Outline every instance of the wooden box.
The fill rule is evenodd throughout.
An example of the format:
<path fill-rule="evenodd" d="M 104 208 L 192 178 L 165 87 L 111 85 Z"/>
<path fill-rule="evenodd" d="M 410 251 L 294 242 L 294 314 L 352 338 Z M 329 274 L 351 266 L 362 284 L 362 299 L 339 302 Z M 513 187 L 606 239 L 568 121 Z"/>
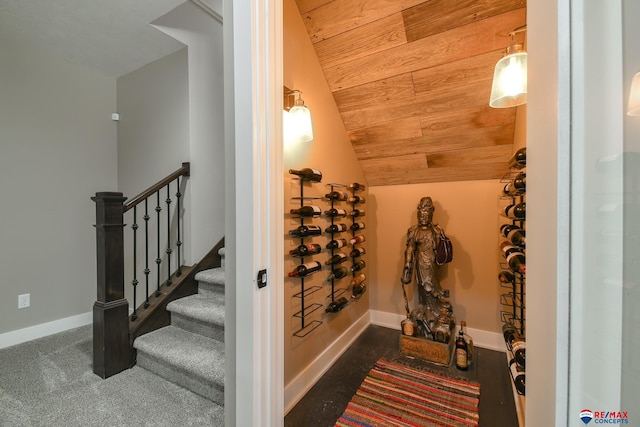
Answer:
<path fill-rule="evenodd" d="M 406 355 L 411 356 L 440 365 L 449 366 L 453 360 L 454 346 L 455 339 L 451 337 L 448 343 L 443 343 L 430 340 L 424 338 L 401 335 L 400 338 L 400 344 L 401 352 Z"/>

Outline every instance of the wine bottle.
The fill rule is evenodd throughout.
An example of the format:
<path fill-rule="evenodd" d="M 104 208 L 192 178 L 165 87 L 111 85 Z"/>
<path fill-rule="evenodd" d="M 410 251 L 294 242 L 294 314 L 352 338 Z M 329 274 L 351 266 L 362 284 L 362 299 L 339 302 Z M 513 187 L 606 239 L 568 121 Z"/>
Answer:
<path fill-rule="evenodd" d="M 502 241 L 500 244 L 500 249 L 501 249 L 503 253 L 505 258 L 507 258 L 513 253 L 514 253 L 518 252 L 523 254 L 524 255 L 521 248 L 516 246 L 512 244 L 508 241 Z"/>
<path fill-rule="evenodd" d="M 303 217 L 316 217 L 320 216 L 321 212 L 320 208 L 316 206 L 308 205 L 310 206 L 304 206 L 300 208 L 296 209 L 290 209 L 290 214 L 295 215 L 297 215 Z"/>
<path fill-rule="evenodd" d="M 365 254 L 366 252 L 365 248 L 360 247 L 356 247 L 358 248 L 355 248 L 351 251 L 349 256 L 353 258 L 361 256 Z"/>
<path fill-rule="evenodd" d="M 339 239 L 335 239 L 330 241 L 326 246 L 327 249 L 337 249 L 343 247 L 347 245 L 347 243 L 346 239 L 341 238 Z"/>
<path fill-rule="evenodd" d="M 366 290 L 366 283 L 363 279 L 363 281 L 357 283 L 352 286 L 352 291 L 351 298 L 359 298 Z"/>
<path fill-rule="evenodd" d="M 322 266 L 319 261 L 314 261 L 309 263 L 298 265 L 293 271 L 289 272 L 288 277 L 303 277 L 311 274 L 316 272 L 320 270 Z"/>
<path fill-rule="evenodd" d="M 512 323 L 505 323 L 502 328 L 503 330 L 503 336 L 507 344 L 511 342 L 517 337 L 519 336 L 518 332 L 514 324 Z"/>
<path fill-rule="evenodd" d="M 347 260 L 347 257 L 345 253 L 340 252 L 340 253 L 335 254 L 331 257 L 324 263 L 327 265 L 333 265 L 341 263 Z"/>
<path fill-rule="evenodd" d="M 294 249 L 290 250 L 289 254 L 296 257 L 303 257 L 311 255 L 321 253 L 321 246 L 318 244 L 303 244 Z"/>
<path fill-rule="evenodd" d="M 522 147 L 514 153 L 510 159 L 508 164 L 509 168 L 521 169 L 526 167 L 526 147 Z"/>
<path fill-rule="evenodd" d="M 467 333 L 466 322 L 467 321 L 461 321 L 460 323 L 462 332 L 468 347 L 468 365 L 472 365 L 471 364 L 473 360 L 474 350 L 473 338 Z"/>
<path fill-rule="evenodd" d="M 522 229 L 518 226 L 513 224 L 507 224 L 502 224 L 500 227 L 500 232 L 502 236 L 507 237 L 510 232 L 516 229 Z"/>
<path fill-rule="evenodd" d="M 519 394 L 525 395 L 525 372 L 523 368 L 519 366 L 514 359 L 509 361 L 509 370 L 516 389 Z"/>
<path fill-rule="evenodd" d="M 366 228 L 365 223 L 361 222 L 355 222 L 350 226 L 350 230 L 355 231 L 362 230 Z"/>
<path fill-rule="evenodd" d="M 506 261 L 512 271 L 521 273 L 522 275 L 526 274 L 526 261 L 524 253 L 520 252 L 513 252 L 506 257 Z"/>
<path fill-rule="evenodd" d="M 366 265 L 366 264 L 364 260 L 359 260 L 351 266 L 350 270 L 352 271 L 350 272 L 356 272 L 362 270 Z"/>
<path fill-rule="evenodd" d="M 513 355 L 515 360 L 517 364 L 523 368 L 525 368 L 526 358 L 526 342 L 518 335 L 509 345 L 510 350 Z"/>
<path fill-rule="evenodd" d="M 513 182 L 509 181 L 511 182 L 506 183 L 503 188 L 501 193 L 505 196 L 510 196 L 512 197 L 518 195 L 518 190 L 513 186 Z"/>
<path fill-rule="evenodd" d="M 338 191 L 332 191 L 324 196 L 327 200 L 338 201 L 346 201 L 349 197 L 349 196 L 346 192 Z"/>
<path fill-rule="evenodd" d="M 332 208 L 324 212 L 325 216 L 330 217 L 345 217 L 347 212 L 343 209 Z"/>
<path fill-rule="evenodd" d="M 348 271 L 346 267 L 338 267 L 340 268 L 333 269 L 331 273 L 328 277 L 328 280 L 336 280 L 341 279 L 347 275 Z"/>
<path fill-rule="evenodd" d="M 365 216 L 365 212 L 363 210 L 355 209 L 353 211 L 349 212 L 349 216 L 354 217 L 360 217 Z"/>
<path fill-rule="evenodd" d="M 526 192 L 526 175 L 524 172 L 520 172 L 512 181 L 512 185 L 517 193 L 518 194 L 522 194 Z"/>
<path fill-rule="evenodd" d="M 303 168 L 299 170 L 289 169 L 289 173 L 298 176 L 302 180 L 314 182 L 320 182 L 322 179 L 322 172 L 318 170 L 309 168 Z"/>
<path fill-rule="evenodd" d="M 360 191 L 365 189 L 367 187 L 363 184 L 359 184 L 361 183 L 354 182 L 348 186 L 351 190 L 356 191 Z"/>
<path fill-rule="evenodd" d="M 337 300 L 333 301 L 326 306 L 325 312 L 330 313 L 334 313 L 338 312 L 344 308 L 348 303 L 348 301 L 345 297 L 341 297 Z"/>
<path fill-rule="evenodd" d="M 365 240 L 365 236 L 363 235 L 355 235 L 357 236 L 353 236 L 353 238 L 348 242 L 352 245 L 353 245 L 364 242 Z"/>
<path fill-rule="evenodd" d="M 456 367 L 460 370 L 466 371 L 468 368 L 468 362 L 469 358 L 468 353 L 468 345 L 465 340 L 464 335 L 462 330 L 460 330 L 457 338 L 455 344 L 455 357 Z"/>
<path fill-rule="evenodd" d="M 522 248 L 524 248 L 526 245 L 525 231 L 521 229 L 514 229 L 506 236 L 512 244 L 513 244 Z"/>
<path fill-rule="evenodd" d="M 348 198 L 347 200 L 349 203 L 356 204 L 360 203 L 361 204 L 365 203 L 365 198 L 361 196 L 355 195 L 353 196 Z"/>
<path fill-rule="evenodd" d="M 409 314 L 408 313 L 406 318 L 402 320 L 401 324 L 401 328 L 403 335 L 409 336 L 413 336 L 416 334 L 417 326 L 416 322 L 412 319 L 411 318 Z"/>
<path fill-rule="evenodd" d="M 515 279 L 515 277 L 513 273 L 509 271 L 504 270 L 499 273 L 498 277 L 500 282 L 505 283 L 513 283 Z"/>
<path fill-rule="evenodd" d="M 351 281 L 351 286 L 357 285 L 358 284 L 364 282 L 366 278 L 365 274 L 362 273 L 357 276 L 354 277 Z"/>
<path fill-rule="evenodd" d="M 330 234 L 332 234 L 346 231 L 348 229 L 347 228 L 346 224 L 341 223 L 339 224 L 333 224 L 328 227 L 325 229 L 325 233 Z"/>
<path fill-rule="evenodd" d="M 521 202 L 523 203 L 511 204 L 505 207 L 503 213 L 507 218 L 514 219 L 525 219 L 526 215 L 526 202 Z"/>
<path fill-rule="evenodd" d="M 314 236 L 321 235 L 321 231 L 322 231 L 320 227 L 315 225 L 302 225 L 294 229 L 289 231 L 289 234 L 296 237 L 301 237 Z"/>

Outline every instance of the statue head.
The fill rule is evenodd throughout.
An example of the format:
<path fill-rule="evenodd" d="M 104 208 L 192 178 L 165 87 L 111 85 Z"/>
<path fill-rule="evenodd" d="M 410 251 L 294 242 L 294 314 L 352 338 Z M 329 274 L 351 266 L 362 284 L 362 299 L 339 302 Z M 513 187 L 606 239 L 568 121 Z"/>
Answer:
<path fill-rule="evenodd" d="M 417 211 L 418 223 L 420 225 L 427 225 L 431 224 L 433 215 L 435 208 L 433 205 L 432 199 L 429 197 L 423 197 L 420 201 L 418 205 Z"/>

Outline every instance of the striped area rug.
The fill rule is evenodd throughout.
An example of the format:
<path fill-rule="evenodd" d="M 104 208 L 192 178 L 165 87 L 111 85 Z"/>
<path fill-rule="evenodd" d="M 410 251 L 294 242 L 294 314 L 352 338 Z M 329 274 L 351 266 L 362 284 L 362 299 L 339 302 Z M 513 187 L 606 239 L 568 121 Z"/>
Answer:
<path fill-rule="evenodd" d="M 423 370 L 409 367 L 381 359 L 368 374 L 335 426 L 379 427 L 392 426 L 402 427 L 409 426 L 415 427 L 438 426 L 478 426 L 479 420 L 478 408 L 480 389 L 479 384 L 447 377 Z"/>

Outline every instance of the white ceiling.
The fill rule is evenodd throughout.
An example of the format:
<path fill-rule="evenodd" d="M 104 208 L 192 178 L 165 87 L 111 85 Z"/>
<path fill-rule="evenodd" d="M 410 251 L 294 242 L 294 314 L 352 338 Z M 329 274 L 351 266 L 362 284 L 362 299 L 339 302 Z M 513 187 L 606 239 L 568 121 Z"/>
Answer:
<path fill-rule="evenodd" d="M 92 68 L 112 77 L 116 78 L 178 50 L 184 45 L 153 27 L 150 23 L 187 0 L 0 0 L 0 38 L 15 43 L 30 45 L 46 50 L 71 62 Z"/>

